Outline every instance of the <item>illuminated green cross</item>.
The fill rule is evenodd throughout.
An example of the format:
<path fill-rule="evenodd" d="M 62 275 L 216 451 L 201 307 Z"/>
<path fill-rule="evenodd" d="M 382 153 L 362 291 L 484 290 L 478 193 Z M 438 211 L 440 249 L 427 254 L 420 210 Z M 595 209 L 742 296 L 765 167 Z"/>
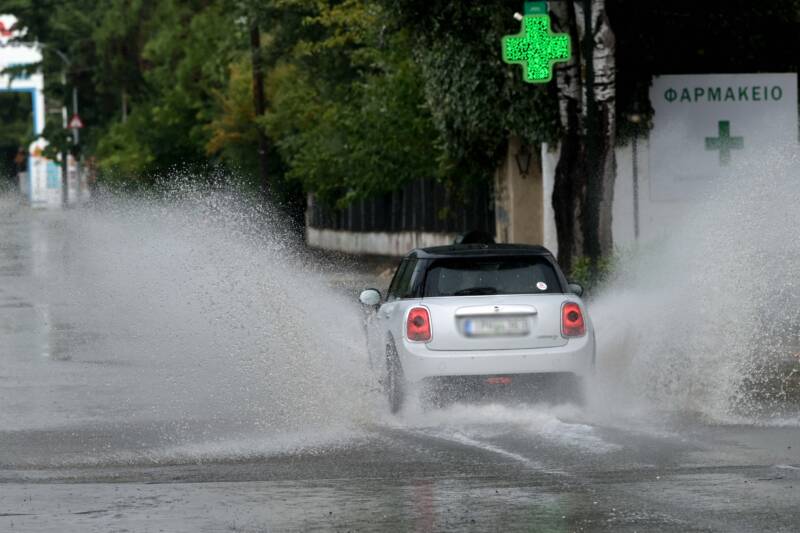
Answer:
<path fill-rule="evenodd" d="M 705 137 L 705 148 L 707 151 L 712 150 L 719 150 L 719 161 L 721 166 L 726 166 L 730 163 L 731 155 L 731 150 L 738 150 L 743 149 L 744 145 L 743 137 L 730 137 L 730 125 L 729 121 L 718 121 L 718 127 L 719 137 Z"/>
<path fill-rule="evenodd" d="M 522 31 L 516 35 L 506 36 L 502 38 L 503 59 L 506 63 L 515 64 L 521 64 L 523 68 L 523 80 L 530 83 L 548 83 L 552 78 L 552 68 L 555 63 L 567 61 L 570 57 L 571 53 L 570 39 L 568 34 L 553 34 L 550 29 L 550 16 L 546 15 L 525 15 L 522 20 Z"/>

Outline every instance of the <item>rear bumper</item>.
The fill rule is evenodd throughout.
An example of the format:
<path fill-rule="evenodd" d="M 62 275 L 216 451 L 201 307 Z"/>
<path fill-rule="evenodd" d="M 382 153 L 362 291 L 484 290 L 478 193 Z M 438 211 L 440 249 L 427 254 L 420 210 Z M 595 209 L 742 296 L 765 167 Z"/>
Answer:
<path fill-rule="evenodd" d="M 470 376 L 508 374 L 568 373 L 584 376 L 592 373 L 594 368 L 595 349 L 593 333 L 589 331 L 584 337 L 570 339 L 566 345 L 559 347 L 521 350 L 441 351 L 429 350 L 424 343 L 414 343 L 403 340 L 397 347 L 406 379 L 413 382 L 429 377 L 446 376 Z"/>

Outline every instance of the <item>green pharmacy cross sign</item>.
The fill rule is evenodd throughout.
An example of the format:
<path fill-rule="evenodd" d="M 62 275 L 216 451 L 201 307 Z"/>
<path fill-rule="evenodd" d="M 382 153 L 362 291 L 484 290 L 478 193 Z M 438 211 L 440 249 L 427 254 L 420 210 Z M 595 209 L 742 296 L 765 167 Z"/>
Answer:
<path fill-rule="evenodd" d="M 705 148 L 707 151 L 714 150 L 719 150 L 719 164 L 726 167 L 730 162 L 731 158 L 731 150 L 740 150 L 744 148 L 744 140 L 742 136 L 734 137 L 730 136 L 730 121 L 718 121 L 718 137 L 705 137 Z"/>
<path fill-rule="evenodd" d="M 552 71 L 554 63 L 567 61 L 570 57 L 571 51 L 570 39 L 568 34 L 554 34 L 551 30 L 550 16 L 546 14 L 546 7 L 542 9 L 543 2 L 526 3 L 526 13 L 522 19 L 522 31 L 518 34 L 503 37 L 502 42 L 503 59 L 506 63 L 523 65 L 523 81 L 530 83 L 548 83 L 552 78 Z"/>

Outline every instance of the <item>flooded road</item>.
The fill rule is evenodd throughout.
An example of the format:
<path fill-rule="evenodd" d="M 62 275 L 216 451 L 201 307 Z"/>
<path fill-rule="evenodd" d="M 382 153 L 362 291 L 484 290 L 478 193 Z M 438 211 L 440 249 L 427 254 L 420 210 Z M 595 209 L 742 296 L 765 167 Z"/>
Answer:
<path fill-rule="evenodd" d="M 800 415 L 790 410 L 769 419 L 718 420 L 699 409 L 646 404 L 615 389 L 613 365 L 600 359 L 599 381 L 586 407 L 524 403 L 461 405 L 426 411 L 413 404 L 398 416 L 389 416 L 368 363 L 360 315 L 352 290 L 371 276 L 352 265 L 311 257 L 277 226 L 266 236 L 253 235 L 251 215 L 221 198 L 184 203 L 135 202 L 61 212 L 33 212 L 7 197 L 0 199 L 0 531 L 599 531 L 797 531 L 800 527 Z"/>

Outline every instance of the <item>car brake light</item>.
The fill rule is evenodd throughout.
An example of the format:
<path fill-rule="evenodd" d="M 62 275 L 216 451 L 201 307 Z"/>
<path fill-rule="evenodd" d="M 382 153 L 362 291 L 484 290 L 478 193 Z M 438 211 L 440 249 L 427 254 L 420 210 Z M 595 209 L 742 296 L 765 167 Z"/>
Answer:
<path fill-rule="evenodd" d="M 562 307 L 562 336 L 567 337 L 576 337 L 583 336 L 586 331 L 585 324 L 581 309 L 577 303 L 571 302 L 565 302 Z"/>
<path fill-rule="evenodd" d="M 429 313 L 426 307 L 415 307 L 410 310 L 407 319 L 407 339 L 413 341 L 429 341 L 431 338 L 431 330 Z"/>

